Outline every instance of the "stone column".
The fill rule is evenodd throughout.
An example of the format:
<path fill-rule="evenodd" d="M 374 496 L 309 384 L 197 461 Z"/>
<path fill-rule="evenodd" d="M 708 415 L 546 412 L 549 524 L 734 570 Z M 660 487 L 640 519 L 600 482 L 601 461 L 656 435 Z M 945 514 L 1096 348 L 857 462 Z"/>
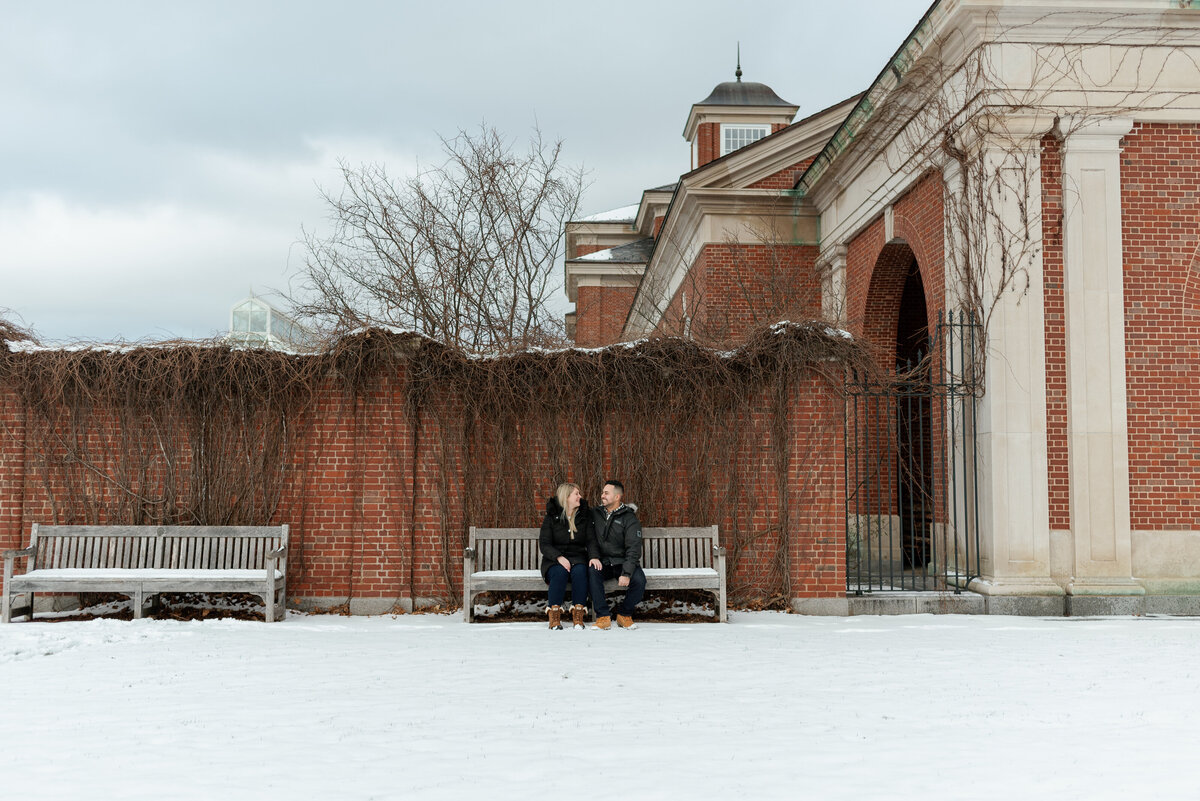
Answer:
<path fill-rule="evenodd" d="M 970 585 L 972 589 L 992 596 L 1063 596 L 1063 588 L 1050 577 L 1044 316 L 1042 262 L 1039 253 L 1027 250 L 1016 279 L 1006 285 L 1001 276 L 1014 273 L 1012 241 L 1041 235 L 1038 219 L 1026 220 L 1021 209 L 1040 209 L 1040 137 L 1052 125 L 1052 120 L 1032 117 L 1005 120 L 1003 130 L 993 132 L 968 145 L 982 154 L 987 208 L 979 208 L 980 187 L 968 187 L 956 164 L 943 170 L 947 183 L 947 247 L 959 247 L 958 269 L 947 252 L 947 298 L 961 297 L 964 268 L 983 293 L 984 310 L 996 298 L 986 333 L 985 391 L 977 406 L 978 494 L 983 579 Z M 971 230 L 953 230 L 966 224 Z"/>
<path fill-rule="evenodd" d="M 817 263 L 822 283 L 822 312 L 824 320 L 844 326 L 846 313 L 846 287 L 847 245 L 839 244 L 834 246 L 826 253 L 822 254 Z"/>
<path fill-rule="evenodd" d="M 1144 587 L 1132 578 L 1124 319 L 1120 156 L 1121 138 L 1132 130 L 1131 119 L 1119 118 L 1083 122 L 1067 120 L 1061 125 L 1068 133 L 1063 145 L 1064 247 L 1064 288 L 1067 350 L 1068 432 L 1071 530 L 1074 542 L 1074 574 L 1067 590 L 1074 595 L 1143 595 Z"/>

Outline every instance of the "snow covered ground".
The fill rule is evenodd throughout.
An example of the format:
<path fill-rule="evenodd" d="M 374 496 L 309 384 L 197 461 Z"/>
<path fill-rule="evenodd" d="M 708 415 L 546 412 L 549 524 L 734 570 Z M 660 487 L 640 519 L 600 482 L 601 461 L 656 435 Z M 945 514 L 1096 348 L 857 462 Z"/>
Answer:
<path fill-rule="evenodd" d="M 294 615 L 281 625 L 236 621 L 175 622 L 166 620 L 14 623 L 0 628 L 0 792 L 8 799 L 526 799 L 559 797 L 808 799 L 1195 798 L 1200 795 L 1200 764 L 1194 755 L 1200 728 L 1200 619 L 1042 619 L 986 617 L 811 618 L 765 613 L 731 613 L 731 624 L 643 623 L 638 631 L 546 631 L 543 623 L 465 624 L 451 615 L 351 618 Z"/>

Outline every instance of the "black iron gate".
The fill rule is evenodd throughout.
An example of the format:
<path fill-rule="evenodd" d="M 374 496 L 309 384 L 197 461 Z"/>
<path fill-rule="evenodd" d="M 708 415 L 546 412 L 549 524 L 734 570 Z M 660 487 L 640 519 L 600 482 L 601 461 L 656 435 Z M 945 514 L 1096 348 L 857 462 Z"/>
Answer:
<path fill-rule="evenodd" d="M 847 592 L 855 594 L 895 590 L 960 590 L 980 574 L 977 495 L 976 402 L 982 388 L 976 374 L 979 325 L 963 312 L 939 315 L 927 348 L 884 379 L 856 372 L 848 378 L 845 403 L 846 559 Z"/>

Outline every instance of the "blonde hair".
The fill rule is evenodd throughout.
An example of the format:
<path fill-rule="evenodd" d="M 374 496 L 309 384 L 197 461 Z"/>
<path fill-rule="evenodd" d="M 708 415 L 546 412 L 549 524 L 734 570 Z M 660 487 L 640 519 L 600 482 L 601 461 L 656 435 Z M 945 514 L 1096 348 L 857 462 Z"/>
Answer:
<path fill-rule="evenodd" d="M 572 534 L 578 533 L 575 523 L 573 515 L 567 516 L 567 505 L 568 499 L 572 491 L 579 489 L 578 485 L 571 483 L 563 483 L 558 486 L 556 493 L 557 500 L 563 511 L 562 514 L 566 517 L 569 530 Z"/>

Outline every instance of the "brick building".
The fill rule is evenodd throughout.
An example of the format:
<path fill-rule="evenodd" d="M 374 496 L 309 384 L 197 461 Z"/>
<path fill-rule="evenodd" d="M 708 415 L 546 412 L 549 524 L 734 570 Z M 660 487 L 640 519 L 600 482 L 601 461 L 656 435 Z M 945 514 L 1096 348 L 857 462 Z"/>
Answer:
<path fill-rule="evenodd" d="M 847 416 L 846 449 L 877 467 L 859 475 L 847 455 L 847 551 L 866 549 L 863 585 L 848 567 L 848 590 L 906 587 L 914 572 L 936 572 L 912 547 L 941 549 L 940 582 L 974 591 L 967 601 L 999 611 L 1196 610 L 1200 589 L 1200 251 L 1200 19 L 1198 3 L 1160 0 L 944 0 L 936 1 L 863 94 L 795 120 L 799 108 L 738 74 L 688 111 L 684 130 L 693 161 L 678 180 L 643 192 L 638 204 L 567 225 L 566 292 L 576 307 L 569 320 L 577 344 L 595 346 L 663 332 L 727 344 L 774 320 L 821 318 L 871 346 L 887 372 L 914 358 L 933 357 L 935 391 L 917 416 L 903 419 L 895 396 L 881 407 L 886 435 L 858 448 L 855 427 L 877 411 Z M 952 313 L 970 320 L 967 344 L 943 323 Z M 844 609 L 848 601 L 835 599 L 809 609 Z M 947 568 L 949 553 L 971 565 Z M 925 433 L 902 443 L 913 426 Z"/>
<path fill-rule="evenodd" d="M 842 378 L 824 350 L 806 369 L 750 388 L 710 417 L 688 415 L 696 395 L 664 379 L 655 399 L 674 421 L 592 403 L 583 440 L 576 408 L 535 425 L 502 425 L 485 406 L 467 407 L 462 383 L 408 395 L 421 346 L 400 333 L 366 332 L 344 350 L 362 357 L 274 354 L 303 376 L 309 359 L 333 359 L 302 405 L 292 384 L 258 376 L 245 352 L 92 350 L 68 386 L 0 383 L 0 549 L 20 547 L 33 522 L 285 522 L 293 526 L 289 582 L 294 602 L 372 612 L 456 598 L 466 525 L 536 525 L 540 502 L 561 479 L 595 488 L 609 474 L 641 482 L 646 525 L 718 524 L 731 546 L 731 586 L 749 603 L 783 599 L 800 611 L 979 610 L 1049 613 L 1200 610 L 1200 221 L 1200 6 L 1173 0 L 939 0 L 902 42 L 865 93 L 811 114 L 737 74 L 690 108 L 683 129 L 693 160 L 676 180 L 643 191 L 638 203 L 567 224 L 566 290 L 576 309 L 567 321 L 577 343 L 588 347 L 672 333 L 726 348 L 780 320 L 820 320 L 803 335 L 863 343 L 875 369 Z M 137 391 L 138 369 L 160 359 L 184 364 L 188 396 Z M 98 397 L 88 382 L 122 358 L 124 395 Z M 0 360 L 38 362 L 40 349 L 0 342 Z M 778 343 L 802 334 L 793 326 L 758 338 Z M 682 466 L 698 451 L 709 460 L 689 476 Z M 610 354 L 581 352 L 600 371 Z M 521 355 L 535 372 L 547 353 Z M 931 598 L 912 589 L 961 590 Z"/>

